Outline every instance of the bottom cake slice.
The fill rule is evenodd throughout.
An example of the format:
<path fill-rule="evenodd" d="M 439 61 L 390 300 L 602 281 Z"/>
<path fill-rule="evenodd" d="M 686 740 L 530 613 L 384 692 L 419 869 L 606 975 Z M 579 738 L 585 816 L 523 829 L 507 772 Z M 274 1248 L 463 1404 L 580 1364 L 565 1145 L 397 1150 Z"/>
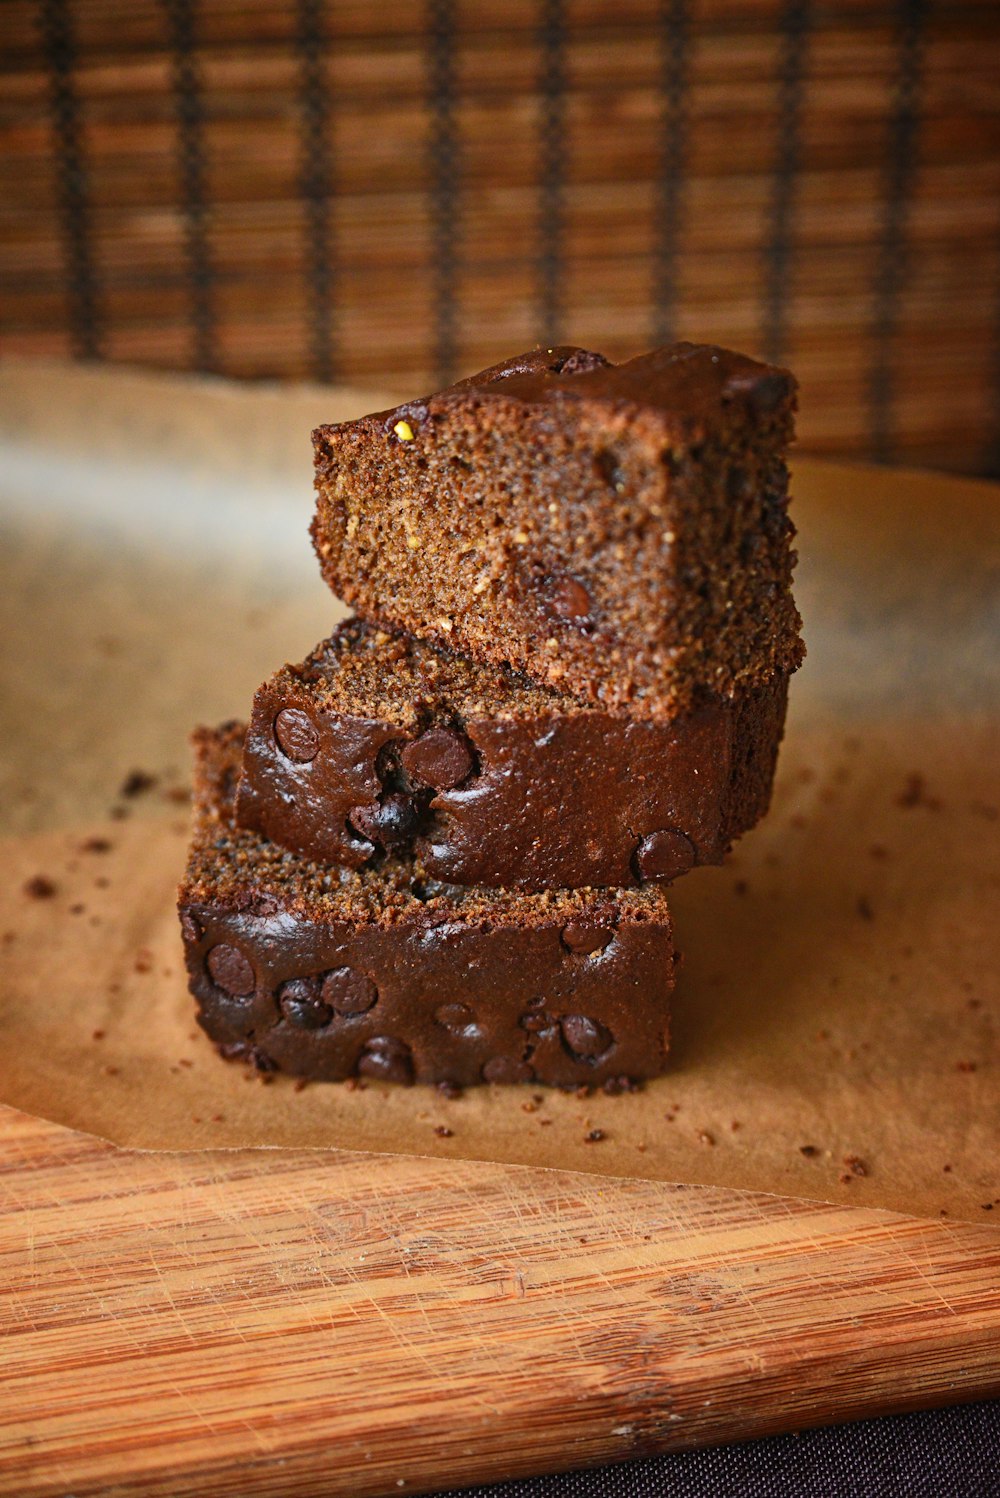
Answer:
<path fill-rule="evenodd" d="M 668 1045 L 668 1006 L 676 965 L 667 900 L 660 888 L 526 892 L 445 885 L 427 877 L 418 860 L 397 858 L 357 871 L 317 864 L 236 826 L 233 805 L 245 727 L 234 723 L 195 734 L 195 823 L 179 907 L 191 989 L 199 1004 L 199 1023 L 227 1056 L 243 1057 L 259 1068 L 328 1081 L 360 1076 L 424 1083 L 530 1082 L 569 1085 L 651 1077 L 663 1069 Z"/>

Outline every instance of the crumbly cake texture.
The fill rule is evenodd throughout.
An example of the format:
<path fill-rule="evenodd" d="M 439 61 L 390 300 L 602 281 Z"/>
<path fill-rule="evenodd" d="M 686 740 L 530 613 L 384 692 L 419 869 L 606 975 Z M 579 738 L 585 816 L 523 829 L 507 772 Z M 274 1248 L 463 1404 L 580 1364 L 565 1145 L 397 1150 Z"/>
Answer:
<path fill-rule="evenodd" d="M 444 644 L 480 662 L 501 664 L 612 713 L 663 722 L 690 708 L 704 692 L 730 697 L 742 688 L 762 687 L 801 664 L 800 620 L 789 588 L 794 562 L 785 455 L 793 434 L 796 385 L 790 373 L 709 345 L 676 344 L 616 366 L 586 350 L 561 348 L 522 355 L 433 396 L 314 433 L 317 503 L 312 532 L 324 577 L 333 590 L 371 620 Z"/>
<path fill-rule="evenodd" d="M 668 1037 L 668 1006 L 675 966 L 669 910 L 661 889 L 522 892 L 446 886 L 428 877 L 417 859 L 386 858 L 377 869 L 334 869 L 294 855 L 234 825 L 233 798 L 245 728 L 235 723 L 196 733 L 194 832 L 179 907 L 190 985 L 199 1007 L 199 1022 L 225 1055 L 246 1060 L 258 1068 L 331 1081 L 360 1076 L 424 1083 L 534 1082 L 568 1086 L 656 1076 L 664 1067 Z"/>
<path fill-rule="evenodd" d="M 781 673 L 764 686 L 742 688 L 730 699 L 716 697 L 663 724 L 609 714 L 501 668 L 483 666 L 408 636 L 384 631 L 356 619 L 347 621 L 300 665 L 284 666 L 255 696 L 236 799 L 236 821 L 285 848 L 328 863 L 357 868 L 381 862 L 388 853 L 416 854 L 429 876 L 458 884 L 544 889 L 668 882 L 697 864 L 720 862 L 731 842 L 767 812 L 785 711 L 788 677 Z"/>

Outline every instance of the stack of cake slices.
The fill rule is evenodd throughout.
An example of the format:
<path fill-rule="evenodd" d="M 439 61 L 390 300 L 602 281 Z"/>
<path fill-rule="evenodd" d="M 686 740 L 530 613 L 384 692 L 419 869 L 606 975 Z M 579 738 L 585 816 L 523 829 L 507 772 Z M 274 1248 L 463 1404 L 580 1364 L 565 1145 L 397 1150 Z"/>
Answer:
<path fill-rule="evenodd" d="M 699 865 L 715 863 L 768 809 L 790 675 L 804 656 L 794 602 L 786 452 L 792 436 L 796 386 L 789 373 L 714 347 L 678 344 L 619 365 L 579 348 L 541 349 L 499 365 L 424 400 L 315 432 L 317 503 L 312 538 L 330 588 L 358 611 L 298 665 L 285 666 L 256 693 L 249 722 L 196 733 L 195 831 L 179 904 L 190 980 L 203 1027 L 225 1055 L 311 1079 L 367 1077 L 459 1087 L 484 1082 L 627 1085 L 664 1069 L 676 959 L 666 886 Z"/>

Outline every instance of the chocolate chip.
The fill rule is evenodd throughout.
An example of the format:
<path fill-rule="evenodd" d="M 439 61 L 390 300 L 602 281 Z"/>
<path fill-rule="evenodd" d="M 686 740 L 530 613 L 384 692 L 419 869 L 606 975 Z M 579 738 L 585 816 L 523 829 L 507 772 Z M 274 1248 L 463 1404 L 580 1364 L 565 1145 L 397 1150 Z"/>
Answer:
<path fill-rule="evenodd" d="M 477 1029 L 474 1012 L 469 1006 L 461 1002 L 453 1002 L 440 1005 L 434 1013 L 434 1021 L 451 1032 L 458 1035 L 463 1035 Z"/>
<path fill-rule="evenodd" d="M 605 1078 L 602 1091 L 607 1095 L 612 1096 L 627 1093 L 634 1093 L 640 1090 L 640 1083 L 627 1075 L 622 1075 Z"/>
<path fill-rule="evenodd" d="M 562 942 L 571 952 L 581 955 L 587 955 L 604 949 L 612 940 L 614 933 L 613 929 L 583 922 L 569 922 L 563 929 L 561 935 Z"/>
<path fill-rule="evenodd" d="M 339 1015 L 354 1015 L 368 1012 L 377 1002 L 378 992 L 376 985 L 368 976 L 352 968 L 346 966 L 330 971 L 323 980 L 321 994 L 323 1000 Z"/>
<path fill-rule="evenodd" d="M 749 472 L 743 465 L 733 464 L 727 469 L 725 481 L 727 497 L 735 502 L 752 497 L 753 492 L 753 486 Z"/>
<path fill-rule="evenodd" d="M 291 1024 L 304 1029 L 315 1030 L 325 1027 L 333 1019 L 333 1010 L 320 999 L 318 981 L 313 978 L 291 979 L 282 985 L 278 993 L 278 1003 L 282 1014 Z"/>
<path fill-rule="evenodd" d="M 522 1083 L 534 1080 L 534 1073 L 531 1065 L 517 1057 L 496 1056 L 489 1059 L 482 1067 L 481 1074 L 485 1081 L 496 1083 Z"/>
<path fill-rule="evenodd" d="M 265 1078 L 269 1079 L 271 1075 L 279 1070 L 278 1063 L 258 1046 L 251 1046 L 245 1053 L 245 1058 L 255 1071 L 261 1074 Z"/>
<path fill-rule="evenodd" d="M 603 448 L 597 454 L 595 460 L 596 466 L 602 479 L 616 493 L 623 493 L 626 487 L 627 481 L 618 458 L 614 452 Z"/>
<path fill-rule="evenodd" d="M 582 582 L 569 573 L 550 576 L 544 584 L 545 605 L 548 611 L 556 617 L 567 622 L 581 624 L 589 622 L 592 609 L 592 602 L 589 593 Z"/>
<path fill-rule="evenodd" d="M 589 372 L 594 369 L 610 367 L 610 361 L 599 353 L 582 349 L 577 349 L 566 358 L 567 359 L 557 366 L 557 372 L 562 375 L 570 375 Z"/>
<path fill-rule="evenodd" d="M 669 881 L 690 869 L 695 864 L 695 849 L 689 838 L 678 829 L 664 829 L 650 834 L 641 840 L 636 851 L 636 867 L 640 879 L 652 881 Z"/>
<path fill-rule="evenodd" d="M 378 1036 L 368 1041 L 361 1051 L 355 1069 L 359 1074 L 388 1081 L 407 1084 L 413 1082 L 413 1064 L 409 1046 L 394 1037 Z"/>
<path fill-rule="evenodd" d="M 226 993 L 233 997 L 244 997 L 251 994 L 255 987 L 254 970 L 249 960 L 240 949 L 233 945 L 223 943 L 212 947 L 206 958 L 206 965 L 213 982 Z"/>
<path fill-rule="evenodd" d="M 401 793 L 392 793 L 379 802 L 374 802 L 353 808 L 349 816 L 349 825 L 364 839 L 373 844 L 378 844 L 390 851 L 404 850 L 419 829 L 420 817 L 419 809 L 413 798 Z"/>
<path fill-rule="evenodd" d="M 296 708 L 283 708 L 274 719 L 273 732 L 276 743 L 286 757 L 297 763 L 307 763 L 314 759 L 318 753 L 320 741 L 316 726 L 305 712 Z"/>
<path fill-rule="evenodd" d="M 415 782 L 439 790 L 449 789 L 457 785 L 469 775 L 474 765 L 474 756 L 468 739 L 458 731 L 444 727 L 434 727 L 407 745 L 400 754 L 400 761 L 407 775 Z"/>
<path fill-rule="evenodd" d="M 781 371 L 761 369 L 757 370 L 750 369 L 731 374 L 725 382 L 722 393 L 724 400 L 742 400 L 757 414 L 767 414 L 775 410 L 790 394 L 792 388 L 790 377 Z"/>
<path fill-rule="evenodd" d="M 180 921 L 183 938 L 188 944 L 194 944 L 198 942 L 204 933 L 201 924 L 191 912 L 185 911 L 181 914 Z"/>
<path fill-rule="evenodd" d="M 594 1060 L 609 1050 L 614 1043 L 614 1037 L 604 1026 L 592 1018 L 581 1015 L 563 1016 L 560 1022 L 563 1038 L 567 1047 L 573 1056 L 581 1059 Z"/>
<path fill-rule="evenodd" d="M 518 1023 L 520 1027 L 530 1033 L 540 1034 L 552 1029 L 556 1023 L 555 1017 L 544 1011 L 535 1010 L 520 1016 Z"/>

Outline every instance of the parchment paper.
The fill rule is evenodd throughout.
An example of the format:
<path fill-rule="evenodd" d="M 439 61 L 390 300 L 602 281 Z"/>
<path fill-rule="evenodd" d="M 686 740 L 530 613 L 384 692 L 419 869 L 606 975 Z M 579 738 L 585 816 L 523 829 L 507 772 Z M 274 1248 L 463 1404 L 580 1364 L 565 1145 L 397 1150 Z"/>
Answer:
<path fill-rule="evenodd" d="M 308 545 L 310 425 L 377 406 L 381 396 L 257 389 L 110 372 L 7 365 L 0 419 L 3 507 L 2 806 L 9 837 L 0 850 L 0 1101 L 128 1146 L 167 1149 L 264 1145 L 461 1156 L 766 1191 L 1000 1224 L 1000 1098 L 997 1038 L 1000 878 L 997 677 L 1000 492 L 969 482 L 800 462 L 794 490 L 802 558 L 798 586 L 810 655 L 797 679 L 772 813 L 720 870 L 698 870 L 674 886 L 673 903 L 684 967 L 676 996 L 672 1071 L 634 1096 L 582 1096 L 519 1088 L 482 1088 L 448 1101 L 432 1090 L 266 1083 L 220 1060 L 196 1028 L 182 976 L 174 897 L 187 832 L 185 737 L 191 722 L 245 714 L 253 687 L 284 658 L 298 659 L 331 627 L 337 612 L 318 578 Z"/>

